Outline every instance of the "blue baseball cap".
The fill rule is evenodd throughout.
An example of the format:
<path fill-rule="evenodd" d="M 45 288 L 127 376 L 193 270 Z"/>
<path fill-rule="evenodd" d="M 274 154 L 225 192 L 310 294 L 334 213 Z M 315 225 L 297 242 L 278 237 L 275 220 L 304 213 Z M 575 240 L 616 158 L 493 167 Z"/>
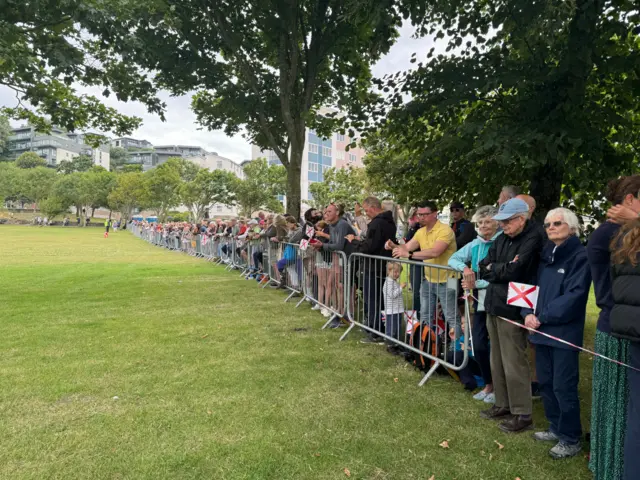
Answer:
<path fill-rule="evenodd" d="M 493 217 L 494 220 L 500 221 L 510 219 L 516 215 L 529 212 L 529 207 L 526 202 L 518 198 L 514 198 L 507 201 L 501 205 L 499 209 L 498 214 Z"/>

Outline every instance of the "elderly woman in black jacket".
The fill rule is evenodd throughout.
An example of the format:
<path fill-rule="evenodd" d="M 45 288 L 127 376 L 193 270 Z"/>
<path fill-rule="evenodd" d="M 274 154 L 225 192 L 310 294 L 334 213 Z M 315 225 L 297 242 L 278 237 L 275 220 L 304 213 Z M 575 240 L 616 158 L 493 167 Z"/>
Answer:
<path fill-rule="evenodd" d="M 586 250 L 577 236 L 580 230 L 578 218 L 571 210 L 558 208 L 548 212 L 544 225 L 549 240 L 542 251 L 536 282 L 539 288 L 538 300 L 535 310 L 523 309 L 521 313 L 525 320 L 525 325 L 540 332 L 582 347 L 587 303 L 591 281 L 591 275 Z M 581 451 L 581 439 L 580 404 L 578 396 L 579 364 L 579 350 L 540 334 L 532 333 L 530 340 L 536 347 L 536 367 L 545 413 L 550 425 L 548 430 L 534 434 L 535 440 L 558 442 L 548 453 L 555 459 L 574 456 Z"/>
<path fill-rule="evenodd" d="M 629 362 L 634 369 L 628 369 L 629 398 L 627 408 L 627 427 L 624 452 L 624 480 L 637 479 L 640 471 L 640 289 L 640 220 L 636 220 L 624 227 L 613 241 L 611 246 L 612 256 L 612 274 L 613 282 L 612 289 L 614 304 L 610 317 L 611 331 L 613 336 L 629 340 Z"/>

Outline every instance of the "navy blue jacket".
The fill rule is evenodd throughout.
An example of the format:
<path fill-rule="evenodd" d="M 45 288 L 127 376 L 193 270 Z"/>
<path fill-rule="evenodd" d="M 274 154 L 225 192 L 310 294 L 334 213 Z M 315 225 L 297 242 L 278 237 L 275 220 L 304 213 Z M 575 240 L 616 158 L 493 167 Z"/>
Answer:
<path fill-rule="evenodd" d="M 577 237 L 571 236 L 561 245 L 557 247 L 550 241 L 546 244 L 541 255 L 540 265 L 538 270 L 537 281 L 539 292 L 536 308 L 536 315 L 541 324 L 538 330 L 562 339 L 579 346 L 583 345 L 584 328 L 587 304 L 591 281 L 591 275 L 586 250 Z M 534 333 L 530 338 L 532 343 L 541 344 L 559 348 L 572 348 L 564 344 Z M 528 314 L 532 313 L 532 309 L 522 309 L 523 319 Z"/>

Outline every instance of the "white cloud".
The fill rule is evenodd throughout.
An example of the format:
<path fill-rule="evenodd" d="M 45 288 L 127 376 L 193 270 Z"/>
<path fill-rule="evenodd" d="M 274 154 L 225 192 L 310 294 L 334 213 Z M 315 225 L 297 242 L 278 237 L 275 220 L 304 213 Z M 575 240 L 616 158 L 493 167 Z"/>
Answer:
<path fill-rule="evenodd" d="M 102 99 L 106 105 L 116 108 L 122 113 L 143 118 L 143 125 L 131 134 L 132 138 L 145 139 L 156 145 L 177 144 L 201 146 L 205 149 L 238 162 L 251 158 L 251 146 L 240 134 L 229 138 L 221 131 L 213 131 L 199 130 L 195 115 L 190 108 L 190 96 L 172 97 L 165 91 L 160 96 L 167 105 L 165 114 L 166 122 L 162 122 L 156 115 L 149 114 L 143 105 L 137 102 L 119 102 L 113 96 L 106 98 L 101 95 L 102 88 L 91 89 L 79 87 L 79 92 L 92 94 Z M 411 68 L 410 58 L 412 53 L 417 52 L 419 57 L 423 56 L 432 45 L 431 41 L 423 38 L 419 39 L 411 38 L 414 30 L 407 22 L 400 30 L 401 35 L 388 54 L 379 61 L 373 68 L 374 75 L 379 76 Z M 17 103 L 14 92 L 7 87 L 0 85 L 0 105 L 14 107 Z"/>

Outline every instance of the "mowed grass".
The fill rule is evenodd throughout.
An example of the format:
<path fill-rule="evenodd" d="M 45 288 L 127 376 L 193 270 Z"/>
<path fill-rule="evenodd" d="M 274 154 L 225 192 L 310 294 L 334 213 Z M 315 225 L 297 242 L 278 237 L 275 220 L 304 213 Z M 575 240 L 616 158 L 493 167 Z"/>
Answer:
<path fill-rule="evenodd" d="M 337 341 L 342 331 L 320 331 L 324 319 L 305 304 L 296 310 L 279 292 L 259 289 L 256 284 L 205 261 L 154 247 L 122 231 L 105 240 L 97 230 L 0 226 L 0 479 L 347 479 L 474 479 L 591 479 L 585 456 L 555 462 L 546 455 L 550 445 L 535 444 L 529 433 L 516 436 L 501 433 L 494 422 L 480 419 L 478 413 L 483 407 L 449 377 L 438 376 L 419 388 L 420 373 L 379 346 L 361 345 L 355 332 L 344 342 Z M 589 426 L 591 358 L 582 356 L 581 396 L 585 431 Z M 546 427 L 540 402 L 535 403 L 536 426 Z M 593 334 L 595 311 L 590 306 L 589 344 Z M 438 446 L 446 440 L 450 448 Z"/>

